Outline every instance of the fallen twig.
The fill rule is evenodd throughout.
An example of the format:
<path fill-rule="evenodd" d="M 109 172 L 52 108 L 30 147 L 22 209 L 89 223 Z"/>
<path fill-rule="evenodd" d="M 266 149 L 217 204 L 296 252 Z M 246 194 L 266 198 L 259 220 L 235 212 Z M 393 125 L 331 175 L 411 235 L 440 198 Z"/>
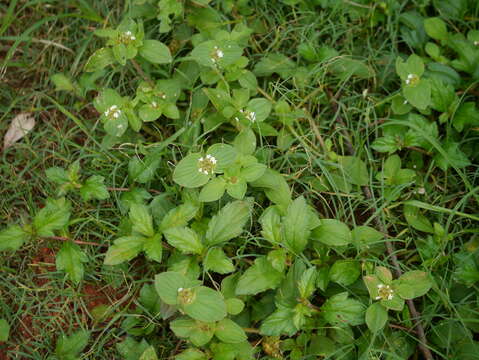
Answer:
<path fill-rule="evenodd" d="M 79 240 L 71 239 L 66 237 L 56 236 L 49 236 L 51 237 L 46 237 L 47 239 L 63 241 L 72 241 L 77 244 L 82 245 L 89 245 L 93 246 L 104 247 L 108 246 L 108 245 L 95 242 L 88 242 Z"/>

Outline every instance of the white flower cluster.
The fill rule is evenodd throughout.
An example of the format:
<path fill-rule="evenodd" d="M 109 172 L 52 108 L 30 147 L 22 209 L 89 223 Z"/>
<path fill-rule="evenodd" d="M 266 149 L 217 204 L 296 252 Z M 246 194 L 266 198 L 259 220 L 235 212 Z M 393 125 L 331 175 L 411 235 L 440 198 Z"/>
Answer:
<path fill-rule="evenodd" d="M 246 110 L 247 111 L 241 110 L 239 111 L 244 114 L 247 119 L 252 122 L 255 122 L 256 120 L 256 114 L 255 112 Z"/>
<path fill-rule="evenodd" d="M 198 163 L 198 171 L 203 174 L 206 175 L 212 174 L 217 162 L 216 158 L 213 156 L 209 154 L 208 154 L 204 157 L 199 158 Z"/>
<path fill-rule="evenodd" d="M 378 297 L 377 295 L 375 299 L 378 300 L 392 300 L 394 297 L 394 292 L 390 285 L 380 284 L 377 285 L 378 291 Z"/>
<path fill-rule="evenodd" d="M 111 107 L 107 109 L 104 113 L 105 116 L 109 118 L 115 118 L 115 119 L 119 118 L 121 114 L 121 110 L 119 109 L 117 105 L 112 105 Z"/>
<path fill-rule="evenodd" d="M 222 58 L 224 57 L 224 53 L 223 52 L 218 46 L 214 46 L 214 50 L 213 54 L 211 58 L 212 62 L 216 64 L 217 60 Z"/>
<path fill-rule="evenodd" d="M 131 40 L 129 41 L 133 41 L 137 39 L 136 38 L 132 33 L 131 31 L 126 31 L 124 34 L 125 38 Z"/>
<path fill-rule="evenodd" d="M 419 81 L 419 77 L 417 75 L 413 74 L 408 74 L 407 79 L 405 81 L 406 84 L 409 85 L 415 85 Z"/>

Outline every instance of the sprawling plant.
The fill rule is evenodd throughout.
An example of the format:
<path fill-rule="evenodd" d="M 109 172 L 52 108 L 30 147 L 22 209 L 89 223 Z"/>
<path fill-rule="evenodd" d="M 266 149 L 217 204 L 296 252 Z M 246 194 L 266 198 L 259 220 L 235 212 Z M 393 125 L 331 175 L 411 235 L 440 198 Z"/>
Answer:
<path fill-rule="evenodd" d="M 479 79 L 479 32 L 454 33 L 441 18 L 424 18 L 417 13 L 404 13 L 400 29 L 415 54 L 397 56 L 395 82 L 400 87 L 379 102 L 377 111 L 387 119 L 371 140 L 377 161 L 369 163 L 356 154 L 342 151 L 342 141 L 327 139 L 318 152 L 296 156 L 299 164 L 311 162 L 323 170 L 307 180 L 312 192 L 332 192 L 367 202 L 380 193 L 385 206 L 372 205 L 363 211 L 369 220 L 328 218 L 303 190 L 291 186 L 298 174 L 282 174 L 277 162 L 286 161 L 268 147 L 273 141 L 281 152 L 289 149 L 295 138 L 304 146 L 305 139 L 298 133 L 303 121 L 316 121 L 301 100 L 271 89 L 272 78 L 284 83 L 285 88 L 299 88 L 315 80 L 312 74 L 319 63 L 326 68 L 325 74 L 343 82 L 353 78 L 366 82 L 375 75 L 372 67 L 357 58 L 340 56 L 335 49 L 306 42 L 300 44 L 298 62 L 279 52 L 255 59 L 252 55 L 253 36 L 260 24 L 249 21 L 250 10 L 246 2 L 223 1 L 216 5 L 206 1 L 135 0 L 132 12 L 117 25 L 94 30 L 105 44 L 88 58 L 79 83 L 60 74 L 53 79 L 59 89 L 70 90 L 80 97 L 91 96 L 105 134 L 101 144 L 106 148 L 129 143 L 137 143 L 140 155 L 129 158 L 127 190 L 118 201 L 123 218 L 104 258 L 104 265 L 121 268 L 141 257 L 157 274 L 144 282 L 133 317 L 126 318 L 120 326 L 128 336 L 117 348 L 125 359 L 157 359 L 154 344 L 160 318 L 185 345 L 176 356 L 178 360 L 280 358 L 303 359 L 321 356 L 334 359 L 409 358 L 424 338 L 402 332 L 417 325 L 412 300 L 425 296 L 438 279 L 431 274 L 449 238 L 444 224 L 429 221 L 420 209 L 435 209 L 420 199 L 429 188 L 423 172 L 424 162 L 434 162 L 434 171 L 456 170 L 470 191 L 473 186 L 461 172 L 477 155 L 472 144 L 461 141 L 479 124 L 477 105 L 458 94 Z M 36 237 L 68 236 L 70 227 L 83 219 L 73 219 L 69 196 L 86 202 L 105 201 L 111 195 L 102 176 L 81 177 L 79 161 L 66 168 L 48 168 L 47 178 L 58 184 L 58 196 L 21 225 L 11 225 L 0 233 L 0 250 L 16 250 Z M 57 266 L 73 283 L 81 283 L 88 256 L 73 242 L 67 240 L 57 255 Z M 456 255 L 454 271 L 459 281 L 471 286 L 479 280 L 478 260 L 465 251 Z M 413 241 L 402 236 L 412 228 L 425 238 L 418 241 L 419 255 L 399 266 L 390 243 Z M 399 207 L 404 219 L 391 234 L 372 220 Z M 400 5 L 387 0 L 371 14 L 371 25 L 381 24 Z M 135 76 L 127 87 L 116 86 L 115 77 L 134 71 Z M 350 19 L 365 17 L 361 7 L 350 6 Z M 334 8 L 334 1 L 315 1 L 324 9 Z M 403 162 L 398 154 L 410 150 L 415 151 Z M 310 2 L 284 1 L 308 8 Z M 160 141 L 145 141 L 145 133 Z M 59 350 L 58 358 L 68 358 Z"/>

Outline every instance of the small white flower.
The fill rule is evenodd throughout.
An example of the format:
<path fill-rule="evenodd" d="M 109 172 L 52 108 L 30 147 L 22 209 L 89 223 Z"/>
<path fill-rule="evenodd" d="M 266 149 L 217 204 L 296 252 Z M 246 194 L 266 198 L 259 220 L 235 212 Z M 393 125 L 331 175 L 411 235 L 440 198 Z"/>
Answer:
<path fill-rule="evenodd" d="M 151 106 L 152 104 L 152 107 L 156 108 L 158 105 L 156 101 L 152 101 Z"/>
<path fill-rule="evenodd" d="M 474 41 L 474 45 L 476 46 L 479 46 L 479 41 Z"/>
<path fill-rule="evenodd" d="M 379 284 L 377 286 L 378 292 L 378 296 L 375 297 L 375 300 L 392 300 L 394 297 L 394 290 L 389 286 L 391 285 Z"/>
<path fill-rule="evenodd" d="M 117 105 L 112 105 L 111 107 L 107 109 L 104 113 L 105 116 L 109 118 L 119 118 L 121 114 L 121 110 L 119 109 Z"/>
<path fill-rule="evenodd" d="M 224 57 L 224 53 L 218 46 L 214 46 L 214 50 L 212 54 L 211 55 L 211 59 L 214 64 L 216 64 L 217 60 L 218 60 Z"/>
<path fill-rule="evenodd" d="M 203 174 L 206 175 L 212 174 L 217 163 L 217 159 L 213 156 L 209 154 L 208 154 L 204 157 L 200 157 L 198 160 L 198 171 Z"/>
<path fill-rule="evenodd" d="M 256 113 L 251 111 L 246 111 L 246 113 L 245 117 L 252 122 L 255 122 L 256 118 Z"/>
<path fill-rule="evenodd" d="M 409 102 L 407 100 L 404 100 L 403 104 L 405 105 Z"/>
<path fill-rule="evenodd" d="M 177 291 L 180 292 L 184 290 L 181 286 L 180 289 L 179 287 Z"/>
<path fill-rule="evenodd" d="M 213 163 L 214 164 L 218 163 L 217 162 L 216 158 L 213 156 L 209 154 L 206 155 L 206 159 L 207 159 Z"/>
<path fill-rule="evenodd" d="M 136 38 L 132 33 L 131 31 L 127 31 L 124 33 L 124 37 L 128 40 L 132 41 L 136 40 Z"/>
<path fill-rule="evenodd" d="M 166 99 L 166 94 L 162 94 L 161 98 L 164 99 Z"/>
<path fill-rule="evenodd" d="M 416 85 L 419 81 L 419 76 L 418 76 L 415 74 L 408 74 L 407 79 L 405 81 L 406 84 L 409 85 Z"/>
<path fill-rule="evenodd" d="M 417 191 L 418 194 L 423 195 L 427 192 L 426 191 L 424 187 L 420 187 Z"/>

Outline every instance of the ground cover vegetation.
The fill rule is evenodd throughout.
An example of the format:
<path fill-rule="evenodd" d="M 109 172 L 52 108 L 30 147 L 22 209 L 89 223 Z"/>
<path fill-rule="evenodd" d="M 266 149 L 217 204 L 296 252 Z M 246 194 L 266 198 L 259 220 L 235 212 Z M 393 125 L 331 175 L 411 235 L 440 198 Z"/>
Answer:
<path fill-rule="evenodd" d="M 3 134 L 30 118 L 29 132 L 7 142 L 1 153 L 0 226 L 0 359 L 248 360 L 256 359 L 479 359 L 479 317 L 478 158 L 479 4 L 473 0 L 355 0 L 211 1 L 207 0 L 51 1 L 12 1 L 0 4 L 1 75 L 0 130 Z"/>

